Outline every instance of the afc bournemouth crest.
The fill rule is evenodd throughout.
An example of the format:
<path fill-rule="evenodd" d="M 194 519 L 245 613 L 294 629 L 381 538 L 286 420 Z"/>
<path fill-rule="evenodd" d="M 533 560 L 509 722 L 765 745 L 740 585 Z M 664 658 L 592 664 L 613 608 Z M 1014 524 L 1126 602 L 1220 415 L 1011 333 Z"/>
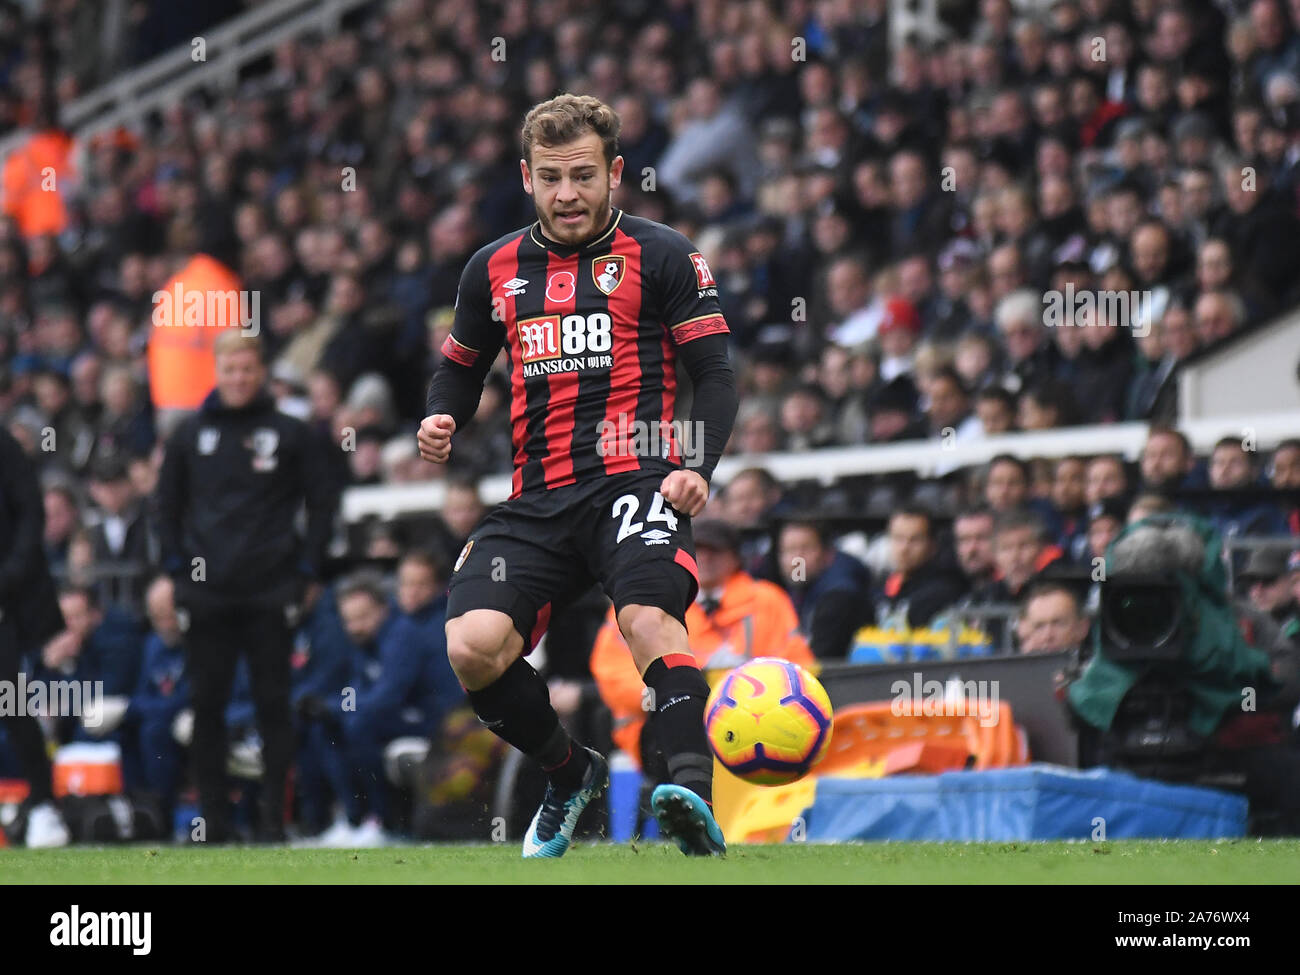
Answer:
<path fill-rule="evenodd" d="M 610 295 L 622 282 L 625 272 L 625 256 L 612 254 L 595 259 L 592 264 L 592 273 L 595 284 L 606 296 Z"/>
<path fill-rule="evenodd" d="M 197 449 L 200 455 L 209 456 L 215 453 L 219 443 L 220 437 L 220 429 L 212 427 L 205 427 L 200 429 L 198 434 Z"/>
<path fill-rule="evenodd" d="M 465 544 L 456 561 L 453 568 L 453 572 L 459 571 L 469 554 L 474 544 L 474 540 L 470 540 Z"/>
<path fill-rule="evenodd" d="M 271 428 L 257 428 L 246 443 L 253 453 L 251 464 L 253 471 L 268 472 L 276 469 L 278 462 L 276 454 L 279 438 L 278 432 Z"/>

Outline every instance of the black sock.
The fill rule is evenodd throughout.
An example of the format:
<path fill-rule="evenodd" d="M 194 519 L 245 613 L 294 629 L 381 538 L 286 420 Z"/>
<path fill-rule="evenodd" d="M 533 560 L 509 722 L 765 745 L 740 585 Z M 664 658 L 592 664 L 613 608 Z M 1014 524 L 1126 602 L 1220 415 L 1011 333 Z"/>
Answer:
<path fill-rule="evenodd" d="M 546 685 L 531 665 L 521 656 L 496 681 L 481 690 L 467 692 L 469 700 L 477 716 L 502 739 L 539 762 L 558 786 L 574 787 L 580 784 L 589 764 L 589 757 L 584 749 L 574 743 L 562 726 L 550 702 Z"/>
<path fill-rule="evenodd" d="M 551 780 L 557 785 L 575 790 L 580 784 L 590 764 L 590 757 L 585 748 L 573 740 L 558 721 L 554 731 L 543 749 L 533 756 L 539 761 Z"/>
<path fill-rule="evenodd" d="M 693 657 L 686 654 L 670 654 L 654 660 L 642 678 L 654 694 L 656 733 L 663 750 L 673 783 L 688 788 L 712 805 L 713 761 L 704 726 L 704 714 L 709 688 Z"/>

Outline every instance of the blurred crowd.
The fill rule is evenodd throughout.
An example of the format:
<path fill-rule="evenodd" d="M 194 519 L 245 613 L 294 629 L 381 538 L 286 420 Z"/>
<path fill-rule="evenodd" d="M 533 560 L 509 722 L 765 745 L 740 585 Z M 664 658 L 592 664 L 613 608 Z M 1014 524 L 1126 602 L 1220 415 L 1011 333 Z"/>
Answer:
<path fill-rule="evenodd" d="M 1050 564 L 1088 567 L 1130 519 L 1171 509 L 1199 513 L 1227 537 L 1300 535 L 1295 500 L 1268 492 L 1300 490 L 1300 441 L 1266 454 L 1230 436 L 1199 458 L 1174 427 L 1181 364 L 1295 307 L 1300 285 L 1300 1 L 1258 0 L 1014 3 L 1009 0 L 953 0 L 942 5 L 943 36 L 890 46 L 886 0 L 615 0 L 597 5 L 567 0 L 388 0 L 354 10 L 336 34 L 288 40 L 229 89 L 195 92 L 147 119 L 142 129 L 58 142 L 57 105 L 151 49 L 147 3 L 105 63 L 88 54 L 98 5 L 46 0 L 38 26 L 14 3 L 0 3 L 0 127 L 25 126 L 59 152 L 58 213 L 28 206 L 8 165 L 0 233 L 0 416 L 42 471 L 48 554 L 67 583 L 85 587 L 106 563 L 157 564 L 149 510 L 171 417 L 152 400 L 148 361 L 155 293 L 198 252 L 219 261 L 258 295 L 274 396 L 331 440 L 340 485 L 450 479 L 447 505 L 423 526 L 367 525 L 350 554 L 392 565 L 415 544 L 433 547 L 442 573 L 483 511 L 473 482 L 510 469 L 508 385 L 499 363 L 447 469 L 419 462 L 413 435 L 452 315 L 460 271 L 474 250 L 535 218 L 519 179 L 518 125 L 528 107 L 563 90 L 598 95 L 620 113 L 626 174 L 614 204 L 672 225 L 694 239 L 713 267 L 733 338 L 742 404 L 728 452 L 747 454 L 909 440 L 966 441 L 1000 433 L 1132 420 L 1153 424 L 1139 466 L 1112 456 L 1036 460 L 1009 456 L 929 482 L 892 474 L 812 493 L 755 467 L 719 486 L 709 513 L 731 527 L 712 543 L 745 572 L 784 588 L 815 657 L 849 657 L 857 628 L 899 618 L 921 627 L 955 605 L 1018 605 L 1006 635 L 1024 650 L 1076 647 L 1086 635 L 1087 595 L 1033 587 Z M 1263 632 L 1296 635 L 1296 567 L 1285 554 L 1238 555 L 1235 574 Z M 1104 303 L 1049 325 L 1044 294 L 1141 293 L 1119 312 Z M 144 611 L 148 576 L 130 573 L 99 600 Z M 556 683 L 561 698 L 592 693 L 585 658 Z M 869 526 L 801 517 L 812 510 L 875 512 Z"/>
<path fill-rule="evenodd" d="M 532 220 L 531 203 L 519 186 L 517 128 L 526 107 L 562 89 L 594 93 L 618 108 L 629 175 L 615 203 L 686 231 L 711 260 L 733 335 L 744 400 L 730 450 L 748 452 L 1006 432 L 1129 419 L 1173 420 L 1180 363 L 1294 306 L 1298 293 L 1296 162 L 1300 155 L 1300 3 L 1079 2 L 1018 8 L 1007 0 L 945 5 L 955 39 L 907 42 L 890 54 L 884 0 L 768 3 L 541 3 L 392 2 L 361 7 L 337 35 L 286 42 L 231 93 L 194 93 L 149 120 L 143 132 L 105 134 L 68 150 L 64 224 L 53 233 L 23 234 L 24 212 L 8 195 L 0 239 L 0 413 L 33 451 L 47 428 L 59 435 L 43 462 L 84 476 L 99 453 L 145 458 L 156 441 L 146 368 L 153 296 L 196 251 L 215 257 L 257 293 L 279 395 L 325 430 L 358 432 L 339 469 L 351 484 L 437 478 L 439 469 L 415 462 L 410 434 L 451 317 L 459 271 L 474 249 Z M 510 469 L 504 375 L 496 374 L 458 448 L 458 471 L 476 476 Z M 1142 299 L 1045 322 L 1043 292 L 1141 294 Z"/>

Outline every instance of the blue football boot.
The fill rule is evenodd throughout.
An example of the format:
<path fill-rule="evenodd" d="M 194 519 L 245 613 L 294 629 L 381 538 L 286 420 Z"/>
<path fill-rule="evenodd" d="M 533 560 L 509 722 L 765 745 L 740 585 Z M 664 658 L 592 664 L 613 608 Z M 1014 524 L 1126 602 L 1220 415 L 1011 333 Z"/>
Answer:
<path fill-rule="evenodd" d="M 601 794 L 608 785 L 609 777 L 608 763 L 604 757 L 592 749 L 584 748 L 590 758 L 590 764 L 581 785 L 576 791 L 566 794 L 549 782 L 541 805 L 534 817 L 524 838 L 522 856 L 526 858 L 557 858 L 562 856 L 569 847 L 579 818 L 590 802 Z"/>
<path fill-rule="evenodd" d="M 725 840 L 708 804 L 692 790 L 673 784 L 662 784 L 654 790 L 651 797 L 651 808 L 659 824 L 662 835 L 675 841 L 684 854 L 691 856 L 725 856 L 726 850 Z"/>

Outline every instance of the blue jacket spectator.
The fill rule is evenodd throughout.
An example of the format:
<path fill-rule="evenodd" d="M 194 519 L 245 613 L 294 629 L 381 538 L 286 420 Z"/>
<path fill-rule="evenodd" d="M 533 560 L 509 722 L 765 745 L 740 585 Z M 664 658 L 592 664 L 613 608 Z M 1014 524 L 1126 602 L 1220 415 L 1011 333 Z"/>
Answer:
<path fill-rule="evenodd" d="M 291 702 L 296 709 L 315 710 L 307 701 L 319 701 L 321 705 L 338 711 L 342 701 L 341 693 L 351 677 L 353 649 L 340 620 L 333 588 L 322 591 L 299 631 L 295 652 Z"/>
<path fill-rule="evenodd" d="M 356 714 L 395 727 L 402 725 L 407 734 L 433 734 L 441 712 L 432 678 L 432 653 L 427 636 L 415 621 L 403 615 L 395 604 L 389 604 L 383 623 L 371 638 L 356 645 L 352 659 L 352 685 L 356 690 Z"/>
<path fill-rule="evenodd" d="M 156 630 L 146 640 L 139 682 L 131 698 L 125 721 L 134 724 L 138 754 L 138 781 L 141 786 L 158 797 L 163 823 L 172 822 L 182 775 L 183 749 L 172 733 L 178 715 L 190 705 L 190 690 L 185 674 L 185 655 L 177 630 L 175 642 L 170 643 Z M 163 579 L 167 587 L 170 600 L 171 580 Z"/>
<path fill-rule="evenodd" d="M 145 639 L 143 661 L 137 686 L 131 698 L 128 716 L 144 722 L 161 721 L 171 722 L 190 702 L 189 684 L 185 674 L 185 656 L 183 646 L 178 642 L 169 645 L 156 631 Z"/>
<path fill-rule="evenodd" d="M 104 695 L 131 695 L 137 687 L 144 654 L 145 631 L 138 618 L 117 607 L 110 607 L 104 612 L 102 622 L 94 630 L 82 652 L 78 678 L 104 682 Z"/>
<path fill-rule="evenodd" d="M 869 620 L 871 612 L 871 580 L 869 570 L 858 560 L 835 549 L 830 543 L 823 524 L 792 519 L 782 527 L 779 543 L 779 582 L 791 597 L 803 631 L 814 654 L 820 658 L 843 658 L 847 654 L 853 633 Z"/>
<path fill-rule="evenodd" d="M 1224 492 L 1222 499 L 1214 498 L 1205 505 L 1203 513 L 1225 539 L 1237 535 L 1285 535 L 1289 531 L 1285 517 L 1278 506 L 1249 497 L 1249 492 L 1266 489 L 1270 486 L 1259 475 L 1256 451 L 1247 449 L 1240 438 L 1229 436 L 1221 439 L 1213 449 L 1208 467 L 1209 486 L 1213 492 Z M 1229 492 L 1243 492 L 1239 496 Z"/>
<path fill-rule="evenodd" d="M 340 620 L 333 587 L 323 590 L 312 606 L 299 632 L 295 649 L 291 701 L 298 718 L 297 788 L 300 798 L 300 819 L 308 833 L 318 833 L 330 824 L 332 800 L 345 800 L 353 792 L 341 727 L 344 690 L 351 681 L 354 650 Z"/>
<path fill-rule="evenodd" d="M 423 679 L 429 689 L 435 716 L 433 726 L 435 730 L 440 727 L 444 716 L 464 701 L 465 691 L 450 664 L 447 653 L 445 631 L 447 597 L 444 593 L 431 602 L 404 616 L 416 627 L 426 647 L 425 671 Z"/>
<path fill-rule="evenodd" d="M 342 717 L 349 784 L 341 797 L 349 824 L 356 829 L 368 817 L 382 824 L 389 814 L 389 786 L 382 766 L 386 744 L 403 735 L 430 735 L 436 706 L 426 690 L 426 646 L 419 629 L 390 602 L 379 578 L 362 574 L 338 585 L 339 613 L 351 643 L 352 671 L 350 689 L 355 693 L 345 700 Z"/>
<path fill-rule="evenodd" d="M 33 660 L 35 677 L 47 681 L 89 681 L 95 693 L 108 697 L 129 697 L 136 691 L 146 633 L 137 618 L 116 607 L 101 611 L 93 591 L 81 588 L 67 588 L 59 595 L 59 605 L 66 623 L 66 629 L 47 642 L 41 650 L 39 660 Z M 88 732 L 74 716 L 62 715 L 59 724 L 59 740 L 100 740 Z M 118 740 L 115 732 L 109 740 Z"/>

